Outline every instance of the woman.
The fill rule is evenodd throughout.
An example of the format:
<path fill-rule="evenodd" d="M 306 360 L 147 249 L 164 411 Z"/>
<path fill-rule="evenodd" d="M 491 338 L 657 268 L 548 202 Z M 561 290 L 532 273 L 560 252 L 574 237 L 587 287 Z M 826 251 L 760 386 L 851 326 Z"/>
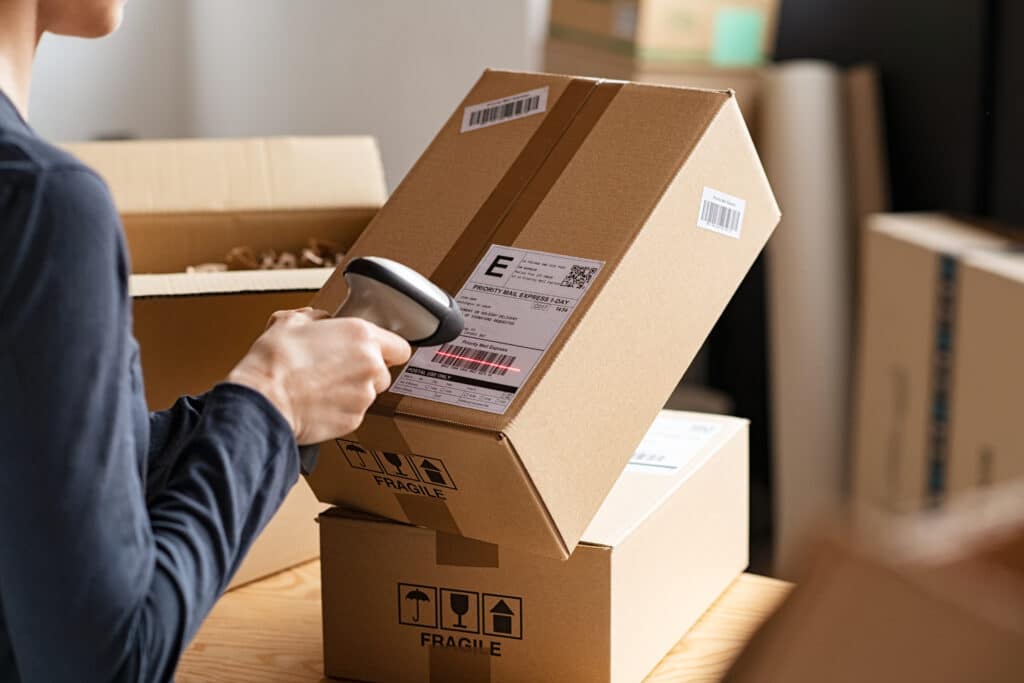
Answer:
<path fill-rule="evenodd" d="M 123 0 L 0 0 L 0 467 L 0 681 L 164 681 L 172 678 L 178 658 L 249 548 L 299 475 L 297 445 L 319 442 L 352 432 L 373 400 L 391 382 L 386 366 L 405 363 L 411 351 L 403 339 L 362 321 L 331 319 L 310 309 L 275 314 L 268 329 L 224 381 L 202 397 L 181 399 L 169 412 L 149 414 L 145 404 L 126 286 L 129 269 L 118 218 L 104 183 L 80 162 L 42 141 L 25 122 L 32 58 L 43 31 L 90 38 L 112 32 L 120 22 Z"/>

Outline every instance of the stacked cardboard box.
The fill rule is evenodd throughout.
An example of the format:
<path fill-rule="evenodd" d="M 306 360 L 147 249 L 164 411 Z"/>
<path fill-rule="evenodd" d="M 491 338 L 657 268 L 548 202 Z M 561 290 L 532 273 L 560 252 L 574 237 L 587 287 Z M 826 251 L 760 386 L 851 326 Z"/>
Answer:
<path fill-rule="evenodd" d="M 747 565 L 747 423 L 736 418 L 663 411 L 654 424 L 567 561 L 536 556 L 338 508 L 321 515 L 325 667 L 327 676 L 363 681 L 624 681 L 640 681 Z"/>
<path fill-rule="evenodd" d="M 123 221 L 133 267 L 129 285 L 133 301 L 134 333 L 139 343 L 148 404 L 152 410 L 166 409 L 181 395 L 203 393 L 225 377 L 261 333 L 273 311 L 305 306 L 331 273 L 331 268 L 186 274 L 187 266 L 223 260 L 229 249 L 244 245 L 256 250 L 299 250 L 312 238 L 332 242 L 347 250 L 386 197 L 381 163 L 374 139 L 363 137 L 224 140 L 186 140 L 88 143 L 68 145 L 67 149 L 99 172 L 109 184 Z M 316 515 L 323 509 L 304 483 L 299 483 L 255 544 L 231 583 L 233 587 L 316 557 L 318 550 Z"/>
<path fill-rule="evenodd" d="M 888 214 L 871 218 L 865 237 L 853 442 L 853 497 L 856 502 L 900 514 L 939 505 L 951 494 L 1024 475 L 1024 438 L 1019 434 L 1014 394 L 1021 378 L 1018 350 L 1024 334 L 1020 326 L 1024 304 L 1021 257 L 1006 252 L 1010 245 L 1002 230 L 937 214 Z"/>
<path fill-rule="evenodd" d="M 745 470 L 729 455 L 730 477 L 694 476 L 684 497 L 673 483 L 645 478 L 603 530 L 595 518 L 636 448 L 778 221 L 779 213 L 733 94 L 548 75 L 487 71 L 473 87 L 409 174 L 349 251 L 350 256 L 377 255 L 403 262 L 455 294 L 468 321 L 463 335 L 447 346 L 419 350 L 353 435 L 322 446 L 318 465 L 308 480 L 320 500 L 361 514 L 336 511 L 323 517 L 325 655 L 329 675 L 369 680 L 471 679 L 485 669 L 497 680 L 571 679 L 554 653 L 570 629 L 590 623 L 590 673 L 600 680 L 631 680 L 648 669 L 746 562 L 737 549 L 746 544 L 745 505 L 698 505 L 723 524 L 722 538 L 697 540 L 706 530 L 679 526 L 689 549 L 708 544 L 684 564 L 662 545 L 668 570 L 693 578 L 695 592 L 683 598 L 673 577 L 670 616 L 632 612 L 629 604 L 652 605 L 660 590 L 642 578 L 645 571 L 663 572 L 651 558 L 678 506 L 716 497 L 737 501 L 745 495 L 725 483 L 745 481 Z M 340 268 L 314 299 L 314 306 L 336 311 L 348 292 Z M 559 600 L 552 585 L 575 591 L 573 576 L 601 589 L 583 602 Z M 624 629 L 640 629 L 652 643 L 629 655 L 622 648 Z M 441 627 L 408 633 L 433 612 Z M 521 627 L 515 618 L 520 608 L 542 616 Z M 505 644 L 521 628 L 531 637 Z M 371 521 L 366 514 L 411 526 Z M 410 656 L 394 658 L 396 646 Z"/>

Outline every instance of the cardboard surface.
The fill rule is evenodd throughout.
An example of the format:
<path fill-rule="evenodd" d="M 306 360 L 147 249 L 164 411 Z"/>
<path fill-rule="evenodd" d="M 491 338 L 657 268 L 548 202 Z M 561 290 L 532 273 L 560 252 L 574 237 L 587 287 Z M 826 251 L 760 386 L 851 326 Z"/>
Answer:
<path fill-rule="evenodd" d="M 310 483 L 321 500 L 545 555 L 567 558 L 619 474 L 626 460 L 670 394 L 778 221 L 779 213 L 735 101 L 729 93 L 578 79 L 549 75 L 487 71 L 349 253 L 353 256 L 370 254 L 397 259 L 456 292 L 473 277 L 463 308 L 484 306 L 470 322 L 487 337 L 464 341 L 463 356 L 419 355 L 349 440 L 325 445 Z M 510 303 L 476 287 L 494 265 L 502 278 L 507 262 L 490 263 L 495 252 L 512 247 L 520 283 L 555 269 L 547 262 L 600 263 L 577 273 L 566 266 L 546 288 L 562 292 L 527 311 L 502 309 Z M 475 105 L 544 90 L 545 110 L 461 132 Z M 495 376 L 493 361 L 477 374 L 502 388 L 481 391 L 469 369 L 450 382 L 452 363 L 474 363 L 472 354 L 498 348 L 493 358 L 536 357 L 536 366 Z M 527 329 L 530 317 L 564 315 L 562 326 L 550 329 L 546 349 L 522 351 L 495 336 Z M 723 219 L 725 206 L 708 199 L 709 188 L 746 205 L 737 230 L 702 224 L 702 216 Z M 317 296 L 313 305 L 333 311 L 345 298 L 345 282 L 338 270 Z M 403 378 L 438 388 L 429 398 L 402 394 Z M 475 407 L 499 394 L 513 398 L 504 406 Z M 364 450 L 370 460 L 345 457 L 350 445 Z M 443 475 L 422 473 L 424 459 Z M 451 394 L 469 398 L 454 406 Z"/>
<path fill-rule="evenodd" d="M 871 218 L 865 238 L 864 268 L 853 437 L 853 493 L 855 501 L 891 512 L 908 512 L 939 503 L 946 492 L 947 459 L 957 457 L 946 438 L 951 405 L 958 403 L 951 393 L 959 390 L 952 369 L 962 350 L 960 343 L 965 332 L 955 312 L 963 285 L 959 257 L 974 250 L 1000 250 L 1007 244 L 1002 237 L 978 227 L 946 216 L 927 214 L 886 214 Z M 977 404 L 984 411 L 991 401 L 985 399 Z M 1007 316 L 1004 309 L 996 315 Z"/>
<path fill-rule="evenodd" d="M 735 418 L 663 411 L 627 471 L 623 473 L 569 561 L 538 557 L 336 508 L 320 516 L 326 675 L 364 681 L 637 681 L 647 674 L 747 564 L 747 422 Z M 453 611 L 452 594 L 469 596 L 463 618 Z M 652 467 L 659 457 L 678 460 L 676 469 Z"/>
<path fill-rule="evenodd" d="M 67 144 L 66 149 L 99 172 L 109 185 L 125 226 L 134 273 L 183 272 L 187 266 L 222 260 L 229 249 L 246 244 L 257 252 L 268 249 L 299 251 L 311 237 L 350 245 L 383 202 L 386 193 L 379 153 L 373 137 L 265 138 L 210 140 L 156 140 Z"/>
<path fill-rule="evenodd" d="M 1024 254 L 977 253 L 965 257 L 961 272 L 961 285 L 956 314 L 958 338 L 952 377 L 954 392 L 951 402 L 948 490 L 953 495 L 1024 477 L 1024 433 L 1021 429 L 1021 388 L 1024 384 L 1024 363 L 1020 357 L 1024 345 Z"/>
<path fill-rule="evenodd" d="M 312 237 L 332 241 L 347 249 L 385 198 L 380 159 L 372 137 L 108 142 L 67 145 L 69 150 L 99 172 L 110 187 L 123 220 L 136 274 L 130 277 L 135 337 L 139 343 L 147 401 L 151 410 L 167 409 L 180 395 L 204 393 L 226 377 L 262 331 L 273 311 L 304 307 L 333 271 L 326 269 L 185 274 L 185 266 L 220 260 L 235 246 L 298 250 Z M 232 588 L 318 556 L 316 516 L 324 509 L 304 482 L 299 482 L 255 543 L 230 584 Z"/>
<path fill-rule="evenodd" d="M 552 0 L 550 10 L 550 32 L 553 37 L 589 45 L 606 51 L 634 55 L 650 62 L 734 62 L 756 63 L 772 53 L 779 0 L 607 0 Z"/>

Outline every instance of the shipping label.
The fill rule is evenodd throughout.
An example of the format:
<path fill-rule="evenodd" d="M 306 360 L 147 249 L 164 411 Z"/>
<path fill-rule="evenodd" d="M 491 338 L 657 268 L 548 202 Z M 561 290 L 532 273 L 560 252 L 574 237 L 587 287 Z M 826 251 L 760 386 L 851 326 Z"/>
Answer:
<path fill-rule="evenodd" d="M 681 468 L 692 472 L 699 468 L 710 453 L 706 448 L 720 429 L 720 425 L 715 422 L 685 419 L 658 419 L 652 426 L 644 438 L 627 466 L 626 471 L 665 476 L 676 476 Z"/>
<path fill-rule="evenodd" d="M 499 414 L 504 413 L 593 283 L 605 262 L 496 245 L 492 245 L 455 298 L 466 318 L 463 334 L 449 344 L 419 349 L 391 387 L 391 392 Z"/>

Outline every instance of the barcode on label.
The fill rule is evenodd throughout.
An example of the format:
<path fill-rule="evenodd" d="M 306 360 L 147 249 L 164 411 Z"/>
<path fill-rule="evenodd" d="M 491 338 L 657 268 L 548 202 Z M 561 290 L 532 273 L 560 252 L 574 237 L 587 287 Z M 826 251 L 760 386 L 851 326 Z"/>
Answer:
<path fill-rule="evenodd" d="M 745 209 L 745 200 L 708 188 L 704 188 L 697 224 L 699 227 L 732 237 L 739 238 Z"/>
<path fill-rule="evenodd" d="M 486 102 L 466 107 L 463 116 L 461 132 L 465 132 L 528 116 L 545 111 L 547 104 L 548 88 L 544 87 L 498 100 Z"/>
<path fill-rule="evenodd" d="M 504 376 L 510 372 L 519 372 L 519 369 L 514 367 L 516 356 L 481 350 L 458 345 L 445 344 L 438 349 L 432 358 L 432 362 L 446 368 L 467 371 L 486 376 Z"/>

